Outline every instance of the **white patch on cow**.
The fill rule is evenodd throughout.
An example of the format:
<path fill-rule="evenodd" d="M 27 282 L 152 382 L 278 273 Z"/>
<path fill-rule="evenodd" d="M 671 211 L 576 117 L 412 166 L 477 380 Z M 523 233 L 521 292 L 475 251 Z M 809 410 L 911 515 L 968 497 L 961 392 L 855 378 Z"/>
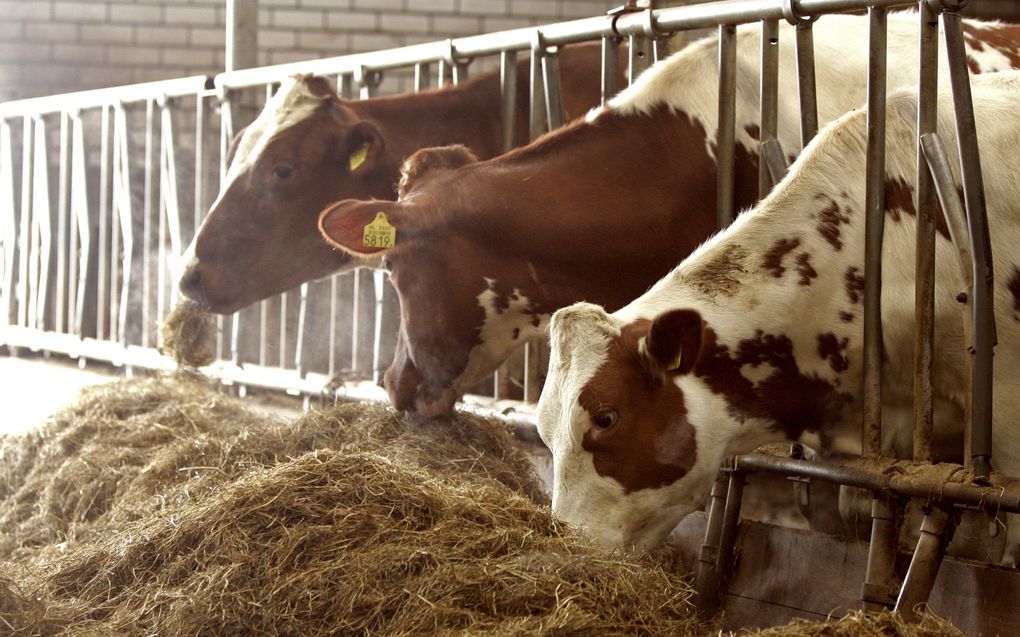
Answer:
<path fill-rule="evenodd" d="M 755 385 L 766 379 L 773 374 L 777 369 L 767 362 L 764 362 L 757 365 L 745 364 L 741 367 L 740 371 L 741 375 Z"/>
<path fill-rule="evenodd" d="M 604 106 L 600 106 L 590 109 L 586 114 L 583 120 L 587 123 L 592 123 L 596 121 L 599 116 L 603 114 L 606 110 Z"/>
<path fill-rule="evenodd" d="M 259 115 L 244 131 L 220 190 L 219 198 L 213 205 L 214 209 L 220 199 L 238 177 L 248 172 L 255 165 L 270 141 L 283 131 L 309 117 L 325 98 L 314 94 L 302 76 L 292 76 L 285 79 Z"/>

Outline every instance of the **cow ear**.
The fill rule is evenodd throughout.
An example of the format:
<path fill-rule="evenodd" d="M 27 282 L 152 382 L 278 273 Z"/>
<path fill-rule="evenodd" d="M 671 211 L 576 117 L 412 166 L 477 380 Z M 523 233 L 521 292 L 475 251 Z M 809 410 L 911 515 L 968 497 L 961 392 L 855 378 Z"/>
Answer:
<path fill-rule="evenodd" d="M 342 155 L 345 169 L 352 174 L 366 174 L 372 171 L 378 166 L 385 146 L 382 134 L 374 124 L 366 121 L 361 121 L 350 128 L 344 141 Z"/>
<path fill-rule="evenodd" d="M 365 201 L 355 200 L 345 200 L 331 205 L 321 213 L 319 220 L 319 229 L 326 241 L 335 247 L 357 256 L 379 255 L 395 248 L 400 241 L 406 241 L 409 230 L 406 223 L 408 216 L 400 203 L 380 200 Z"/>
<path fill-rule="evenodd" d="M 425 176 L 433 171 L 455 169 L 468 164 L 477 162 L 478 158 L 471 150 L 461 144 L 441 147 L 420 149 L 407 158 L 401 168 L 401 177 L 398 184 L 398 198 L 402 199 L 419 185 Z"/>
<path fill-rule="evenodd" d="M 687 309 L 677 309 L 661 313 L 652 321 L 640 351 L 652 370 L 659 372 L 679 375 L 688 373 L 693 369 L 700 355 L 703 337 L 703 322 L 699 312 Z"/>

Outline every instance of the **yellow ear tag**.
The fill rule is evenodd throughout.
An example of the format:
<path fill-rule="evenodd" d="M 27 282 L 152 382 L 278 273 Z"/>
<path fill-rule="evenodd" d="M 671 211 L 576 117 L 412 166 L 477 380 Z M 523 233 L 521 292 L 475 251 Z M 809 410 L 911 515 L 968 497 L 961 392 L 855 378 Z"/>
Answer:
<path fill-rule="evenodd" d="M 674 371 L 680 368 L 682 357 L 682 349 L 677 355 L 670 365 L 667 367 L 667 371 Z"/>
<path fill-rule="evenodd" d="M 350 171 L 354 172 L 366 161 L 369 148 L 369 144 L 365 143 L 352 153 L 349 158 L 349 163 Z"/>
<path fill-rule="evenodd" d="M 396 240 L 396 228 L 388 222 L 386 214 L 380 210 L 372 222 L 364 226 L 363 237 L 363 245 L 367 248 L 394 248 Z"/>

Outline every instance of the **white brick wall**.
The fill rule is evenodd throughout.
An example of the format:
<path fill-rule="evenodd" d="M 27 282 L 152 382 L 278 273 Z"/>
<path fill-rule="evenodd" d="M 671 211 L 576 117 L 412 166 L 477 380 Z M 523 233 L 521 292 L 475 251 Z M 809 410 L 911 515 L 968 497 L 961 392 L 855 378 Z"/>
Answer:
<path fill-rule="evenodd" d="M 0 0 L 0 100 L 12 99 L 195 74 L 215 74 L 223 69 L 225 0 Z M 324 57 L 596 15 L 624 0 L 259 0 L 259 64 L 270 64 Z"/>

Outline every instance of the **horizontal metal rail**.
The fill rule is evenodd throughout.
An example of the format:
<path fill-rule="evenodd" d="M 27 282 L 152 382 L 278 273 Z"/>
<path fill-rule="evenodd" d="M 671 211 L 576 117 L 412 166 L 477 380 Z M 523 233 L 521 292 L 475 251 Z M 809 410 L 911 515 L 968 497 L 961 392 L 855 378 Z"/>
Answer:
<path fill-rule="evenodd" d="M 294 73 L 311 73 L 325 75 L 355 73 L 359 68 L 377 71 L 411 66 L 417 63 L 448 60 L 452 53 L 456 61 L 498 54 L 504 51 L 529 50 L 538 36 L 545 46 L 556 46 L 608 37 L 642 36 L 647 33 L 649 22 L 646 10 L 615 16 L 601 16 L 564 22 L 420 44 L 388 50 L 282 64 L 219 74 L 215 79 L 215 86 L 230 89 L 263 85 Z M 723 3 L 709 3 L 680 7 L 652 10 L 652 26 L 657 33 L 667 35 L 677 31 L 710 28 L 728 24 L 743 24 L 765 20 L 784 20 L 784 6 L 791 4 L 797 16 L 808 17 L 821 14 L 864 10 L 871 6 L 885 8 L 913 6 L 913 2 L 900 0 L 764 0 L 736 0 Z"/>
<path fill-rule="evenodd" d="M 76 92 L 18 100 L 0 103 L 0 119 L 21 116 L 38 116 L 51 113 L 58 113 L 70 110 L 80 110 L 119 103 L 137 102 L 164 97 L 173 97 L 192 96 L 212 88 L 212 77 L 202 75 L 182 78 Z"/>
<path fill-rule="evenodd" d="M 908 460 L 898 460 L 890 458 L 878 458 L 839 460 L 827 459 L 824 463 L 756 453 L 736 457 L 736 468 L 746 471 L 755 471 L 802 478 L 807 478 L 859 488 L 886 495 L 921 499 L 927 502 L 963 505 L 995 512 L 1020 513 L 1020 484 L 1004 482 L 1000 476 L 993 474 L 990 486 L 982 486 L 969 483 L 972 473 L 957 464 L 917 465 Z M 938 469 L 938 472 L 925 472 L 924 469 Z"/>

